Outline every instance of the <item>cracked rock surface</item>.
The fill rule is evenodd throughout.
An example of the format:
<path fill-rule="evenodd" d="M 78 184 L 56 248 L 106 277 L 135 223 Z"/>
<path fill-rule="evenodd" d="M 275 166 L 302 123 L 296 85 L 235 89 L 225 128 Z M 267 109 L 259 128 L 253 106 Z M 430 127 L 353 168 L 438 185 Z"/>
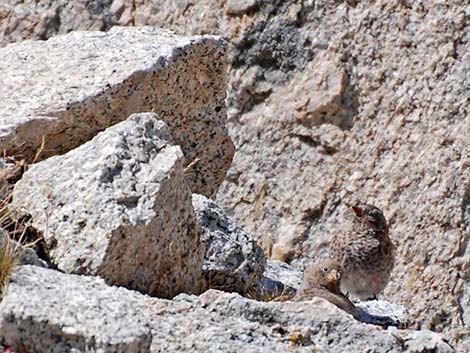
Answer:
<path fill-rule="evenodd" d="M 130 114 L 149 111 L 157 113 L 168 125 L 175 143 L 181 146 L 188 164 L 194 162 L 186 175 L 192 191 L 211 196 L 221 183 L 232 160 L 234 147 L 226 128 L 226 110 L 224 101 L 226 96 L 226 44 L 222 39 L 212 36 L 182 37 L 168 31 L 150 27 L 136 28 L 116 27 L 108 32 L 75 32 L 45 41 L 29 41 L 13 44 L 0 49 L 0 96 L 2 103 L 0 110 L 0 148 L 11 155 L 19 154 L 33 160 L 36 155 L 41 158 L 66 152 L 89 140 L 100 131 L 127 118 Z"/>
<path fill-rule="evenodd" d="M 360 323 L 325 300 L 315 299 L 310 302 L 258 302 L 233 294 L 210 290 L 198 297 L 185 294 L 180 295 L 172 301 L 153 298 L 125 289 L 106 285 L 103 280 L 97 278 L 66 274 L 33 266 L 20 266 L 12 276 L 7 291 L 0 305 L 0 344 L 6 345 L 18 351 L 41 352 L 190 352 L 294 352 L 305 353 L 317 350 L 326 353 L 342 352 L 361 353 L 365 351 L 396 353 L 423 353 L 431 351 L 439 353 L 450 353 L 455 352 L 438 334 L 428 331 L 399 330 L 395 329 L 384 330 L 375 326 Z"/>
<path fill-rule="evenodd" d="M 228 97 L 229 131 L 238 152 L 216 199 L 230 217 L 254 237 L 264 240 L 268 234 L 273 244 L 272 255 L 301 269 L 327 255 L 328 242 L 333 232 L 341 231 L 348 212 L 342 203 L 359 200 L 375 204 L 383 210 L 391 226 L 391 235 L 398 247 L 397 263 L 384 297 L 409 308 L 415 327 L 442 332 L 460 352 L 470 351 L 470 241 L 470 147 L 469 143 L 470 71 L 470 9 L 466 2 L 451 0 L 445 2 L 384 0 L 373 1 L 249 0 L 215 2 L 211 0 L 189 1 L 157 0 L 127 2 L 98 0 L 82 1 L 48 0 L 18 0 L 3 5 L 0 17 L 3 43 L 32 38 L 44 38 L 73 29 L 108 29 L 114 24 L 153 25 L 173 30 L 180 34 L 216 34 L 224 36 L 231 44 Z"/>
<path fill-rule="evenodd" d="M 266 256 L 261 248 L 251 236 L 233 222 L 215 202 L 202 195 L 192 194 L 192 201 L 199 224 L 201 233 L 201 240 L 206 250 L 202 270 L 209 288 L 219 289 L 229 292 L 247 293 L 249 290 L 257 287 L 266 265 Z"/>
<path fill-rule="evenodd" d="M 125 286 L 158 296 L 171 297 L 181 292 L 199 293 L 205 286 L 201 270 L 204 253 L 204 247 L 199 238 L 199 230 L 194 225 L 196 221 L 191 202 L 191 192 L 185 181 L 183 152 L 180 147 L 174 145 L 167 125 L 153 113 L 132 114 L 127 120 L 107 129 L 88 142 L 62 156 L 55 156 L 31 166 L 15 186 L 11 210 L 31 216 L 32 226 L 43 235 L 51 261 L 62 271 L 90 275 L 99 275 L 112 284 Z"/>

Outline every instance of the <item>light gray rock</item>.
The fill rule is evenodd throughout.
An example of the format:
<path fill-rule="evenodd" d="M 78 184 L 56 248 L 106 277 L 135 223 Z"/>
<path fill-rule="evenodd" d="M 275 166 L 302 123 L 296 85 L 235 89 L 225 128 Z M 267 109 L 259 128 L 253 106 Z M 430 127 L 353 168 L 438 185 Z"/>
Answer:
<path fill-rule="evenodd" d="M 470 352 L 470 289 L 469 280 L 470 248 L 467 235 L 470 231 L 470 181 L 469 110 L 470 35 L 467 3 L 457 0 L 442 2 L 379 0 L 373 2 L 349 1 L 258 1 L 256 6 L 239 16 L 230 15 L 225 7 L 253 1 L 173 0 L 134 1 L 133 25 L 148 24 L 170 29 L 182 34 L 212 33 L 222 35 L 233 43 L 228 94 L 229 130 L 239 151 L 215 200 L 233 220 L 255 237 L 271 236 L 277 257 L 290 259 L 297 268 L 303 268 L 316 259 L 327 255 L 327 245 L 332 233 L 340 230 L 347 210 L 341 204 L 358 199 L 375 204 L 383 209 L 391 224 L 392 237 L 397 241 L 399 257 L 385 296 L 392 301 L 406 304 L 416 326 L 445 332 L 453 344 L 462 352 Z M 88 8 L 101 5 L 103 10 L 94 15 L 87 11 L 77 11 L 70 5 L 60 9 L 58 19 L 73 12 L 77 21 L 51 21 L 45 36 L 61 31 L 71 22 L 75 29 L 90 29 L 89 17 L 110 28 L 100 17 L 110 7 L 101 0 L 93 0 Z M 9 41 L 38 36 L 27 18 L 9 35 Z M 56 0 L 28 1 L 28 6 L 44 17 L 43 4 L 60 2 Z M 296 106 L 304 96 L 314 100 Z M 289 124 L 272 123 L 280 116 Z M 311 115 L 308 107 L 319 107 Z M 340 78 L 344 73 L 347 79 L 344 85 Z M 12 3 L 13 8 L 27 0 Z M 322 117 L 322 99 L 326 114 Z"/>
<path fill-rule="evenodd" d="M 456 352 L 448 343 L 443 340 L 441 335 L 437 334 L 434 332 L 427 330 L 423 330 L 421 331 L 414 331 L 409 333 L 405 335 L 398 335 L 402 340 L 408 352 L 428 352 L 447 353 Z M 397 331 L 391 329 L 392 334 Z"/>
<path fill-rule="evenodd" d="M 2 173 L 2 174 L 6 171 L 11 169 L 14 168 L 15 164 L 13 161 L 10 161 L 3 158 L 0 158 L 0 173 Z"/>
<path fill-rule="evenodd" d="M 220 207 L 211 200 L 202 195 L 192 194 L 193 205 L 201 230 L 201 240 L 204 244 L 206 249 L 202 268 L 208 287 L 228 291 L 233 291 L 241 293 L 246 293 L 257 286 L 265 268 L 266 257 L 263 251 L 253 238 L 229 219 Z"/>
<path fill-rule="evenodd" d="M 181 295 L 174 301 L 153 298 L 121 288 L 107 286 L 101 279 L 67 274 L 31 266 L 22 266 L 12 275 L 6 294 L 0 305 L 0 344 L 22 351 L 41 353 L 46 352 L 149 352 L 153 353 L 192 352 L 225 353 L 237 351 L 242 352 L 296 352 L 303 353 L 318 351 L 329 353 L 344 352 L 357 353 L 367 351 L 379 353 L 425 353 L 431 351 L 438 353 L 456 352 L 435 332 L 391 329 L 386 330 L 358 322 L 325 300 L 315 299 L 309 302 L 264 303 L 244 298 L 236 294 L 210 290 L 200 296 Z"/>
<path fill-rule="evenodd" d="M 0 92 L 2 103 L 0 107 L 0 148 L 12 155 L 21 154 L 32 160 L 39 150 L 41 157 L 64 153 L 90 139 L 98 132 L 127 118 L 130 114 L 145 111 L 154 111 L 169 125 L 174 142 L 182 147 L 188 164 L 192 163 L 186 174 L 192 190 L 205 195 L 212 195 L 221 183 L 232 160 L 234 148 L 225 126 L 226 112 L 225 104 L 226 78 L 225 41 L 215 36 L 193 37 L 180 37 L 168 31 L 148 27 L 142 28 L 117 27 L 107 32 L 75 32 L 45 41 L 16 43 L 0 49 Z"/>
<path fill-rule="evenodd" d="M 70 273 L 100 275 L 112 284 L 122 285 L 156 295 L 170 297 L 182 292 L 199 292 L 204 286 L 201 270 L 204 248 L 199 239 L 199 234 L 191 203 L 191 193 L 185 181 L 183 154 L 180 147 L 173 145 L 168 127 L 153 113 L 133 114 L 128 120 L 115 125 L 100 133 L 89 142 L 61 156 L 55 156 L 31 166 L 15 187 L 11 207 L 14 211 L 32 215 L 32 225 L 43 235 L 51 259 L 60 270 Z"/>
<path fill-rule="evenodd" d="M 302 279 L 302 272 L 283 262 L 275 260 L 268 260 L 261 281 L 258 291 L 260 296 L 274 297 L 282 295 L 293 296 L 295 293 L 297 288 L 301 285 Z"/>
<path fill-rule="evenodd" d="M 257 12 L 242 19 L 223 18 L 212 28 L 229 33 L 234 49 L 228 96 L 229 130 L 237 149 L 231 168 L 215 199 L 238 224 L 259 239 L 269 233 L 273 244 L 272 255 L 300 269 L 328 255 L 328 244 L 333 233 L 341 231 L 348 212 L 343 203 L 361 201 L 374 204 L 382 209 L 391 226 L 391 236 L 397 246 L 397 262 L 383 298 L 406 305 L 415 326 L 445 333 L 457 350 L 470 353 L 470 248 L 468 238 L 470 231 L 470 110 L 470 28 L 468 4 L 457 0 L 447 1 L 444 7 L 434 2 L 406 2 L 381 0 L 370 3 L 357 1 L 327 2 L 328 1 L 259 1 Z M 238 29 L 232 33 L 225 27 Z"/>
<path fill-rule="evenodd" d="M 114 19 L 108 11 L 102 11 L 109 6 L 110 0 L 87 1 L 87 0 L 70 1 L 66 0 L 15 0 L 13 1 L 2 1 L 0 4 L 0 48 L 11 42 L 16 42 L 27 39 L 46 39 L 57 34 L 63 34 L 77 29 L 100 30 L 108 29 L 114 24 Z"/>
<path fill-rule="evenodd" d="M 220 21 L 224 19 L 224 11 L 220 8 L 220 4 L 211 0 L 201 0 L 196 2 L 189 0 L 164 0 L 152 1 L 139 0 L 133 1 L 119 0 L 16 0 L 14 1 L 1 1 L 0 6 L 0 47 L 27 39 L 47 39 L 58 34 L 65 34 L 74 30 L 109 30 L 112 26 L 119 25 L 140 26 L 147 25 L 161 27 L 165 24 L 172 25 L 172 29 L 180 33 L 193 34 L 212 34 Z M 239 0 L 240 4 L 235 1 L 230 1 L 228 8 L 240 14 L 248 9 L 252 9 L 256 0 Z"/>
<path fill-rule="evenodd" d="M 257 4 L 258 0 L 227 0 L 225 3 L 225 12 L 229 15 L 234 15 L 239 16 L 253 10 Z"/>
<path fill-rule="evenodd" d="M 64 274 L 53 270 L 47 270 L 32 266 L 21 266 L 13 274 L 4 297 L 0 305 L 0 343 L 10 347 L 14 347 L 15 351 L 60 353 L 67 352 L 136 352 L 148 352 L 152 340 L 150 324 L 152 313 L 145 305 L 148 297 L 123 288 L 108 286 L 99 278 Z"/>
<path fill-rule="evenodd" d="M 409 314 L 406 308 L 402 305 L 389 302 L 385 300 L 370 300 L 368 301 L 360 301 L 354 303 L 361 317 L 361 321 L 386 326 L 396 326 L 401 328 L 408 327 L 411 322 Z"/>

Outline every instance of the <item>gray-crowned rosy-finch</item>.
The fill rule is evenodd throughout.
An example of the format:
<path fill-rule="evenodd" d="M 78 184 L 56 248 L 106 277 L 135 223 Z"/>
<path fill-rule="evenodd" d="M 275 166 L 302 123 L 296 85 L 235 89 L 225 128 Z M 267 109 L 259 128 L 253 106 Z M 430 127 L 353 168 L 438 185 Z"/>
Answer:
<path fill-rule="evenodd" d="M 389 236 L 389 230 L 387 222 L 381 210 L 374 206 L 365 204 L 350 207 L 354 213 L 354 217 L 352 222 L 346 231 L 334 235 L 330 244 L 332 258 L 340 262 L 344 271 L 340 290 L 360 299 L 366 299 L 373 298 L 383 291 L 389 280 L 391 272 L 394 266 L 394 261 L 395 255 L 394 246 Z"/>
<path fill-rule="evenodd" d="M 342 273 L 342 268 L 340 263 L 334 260 L 329 259 L 317 265 L 310 267 L 304 274 L 302 283 L 293 300 L 296 301 L 310 300 L 314 297 L 320 297 L 327 300 L 341 309 L 358 318 L 358 313 L 354 305 L 340 290 L 340 285 Z"/>

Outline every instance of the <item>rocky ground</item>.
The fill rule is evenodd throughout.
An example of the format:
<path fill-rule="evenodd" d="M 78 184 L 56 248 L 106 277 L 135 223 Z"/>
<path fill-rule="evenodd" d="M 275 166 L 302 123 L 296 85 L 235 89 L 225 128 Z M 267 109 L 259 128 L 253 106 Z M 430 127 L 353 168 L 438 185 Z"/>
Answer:
<path fill-rule="evenodd" d="M 461 352 L 470 350 L 469 312 L 470 162 L 470 7 L 463 2 L 385 1 L 190 1 L 20 0 L 0 5 L 0 58 L 2 111 L 0 146 L 14 156 L 42 162 L 27 171 L 15 190 L 14 204 L 18 211 L 32 215 L 32 224 L 44 237 L 53 262 L 60 271 L 82 275 L 101 275 L 110 283 L 172 298 L 172 288 L 198 294 L 210 287 L 244 294 L 259 281 L 268 288 L 295 287 L 297 277 L 288 271 L 272 282 L 266 274 L 278 271 L 251 237 L 262 247 L 268 258 L 282 260 L 300 269 L 326 256 L 331 233 L 340 231 L 348 213 L 343 203 L 360 200 L 375 204 L 385 211 L 398 252 L 397 263 L 384 297 L 409 309 L 411 329 L 428 331 L 381 330 L 367 323 L 353 324 L 347 338 L 334 338 L 335 315 L 350 319 L 325 302 L 328 319 L 316 317 L 307 322 L 289 312 L 285 319 L 261 319 L 299 304 L 262 303 L 217 292 L 181 300 L 198 312 L 204 308 L 204 295 L 219 297 L 222 308 L 232 301 L 254 308 L 253 315 L 215 309 L 210 322 L 228 321 L 220 325 L 200 323 L 204 338 L 192 334 L 179 350 L 216 350 L 212 339 L 219 334 L 240 345 L 255 341 L 257 346 L 286 351 L 285 341 L 266 329 L 292 333 L 286 322 L 301 320 L 301 331 L 311 324 L 314 330 L 287 344 L 294 350 L 361 351 L 362 327 L 375 337 L 368 340 L 379 351 L 423 351 L 435 348 L 404 337 L 425 337 L 445 351 L 440 334 Z M 20 42 L 25 39 L 44 39 L 74 30 L 108 30 L 114 25 L 131 26 L 152 25 L 172 30 L 185 37 L 149 28 L 71 34 L 44 42 Z M 132 349 L 156 351 L 155 321 L 149 320 Z M 89 342 L 79 317 L 64 334 L 83 348 Z M 3 300 L 5 330 L 13 333 L 10 323 L 26 306 Z M 153 126 L 137 127 L 132 113 L 155 112 Z M 158 230 L 158 256 L 152 247 L 141 242 L 149 230 Z M 20 268 L 16 281 L 27 286 L 34 270 Z M 242 318 L 247 321 L 232 333 L 223 327 Z M 143 157 L 148 146 L 157 146 L 156 155 Z M 160 141 L 149 138 L 148 131 L 159 131 Z M 187 37 L 197 34 L 221 35 L 227 42 L 213 36 Z M 231 350 L 221 340 L 219 352 Z M 168 330 L 161 328 L 161 334 L 170 342 Z M 154 284 L 155 275 L 165 283 Z M 179 273 L 169 271 L 173 263 Z M 11 284 L 12 292 L 22 286 Z"/>

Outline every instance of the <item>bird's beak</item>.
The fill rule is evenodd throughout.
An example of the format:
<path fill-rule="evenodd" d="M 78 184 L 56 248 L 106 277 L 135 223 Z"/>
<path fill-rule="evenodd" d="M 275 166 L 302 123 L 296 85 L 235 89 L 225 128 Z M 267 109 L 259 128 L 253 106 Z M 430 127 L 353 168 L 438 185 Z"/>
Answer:
<path fill-rule="evenodd" d="M 357 206 L 353 206 L 355 205 L 349 207 L 353 210 L 352 211 L 357 215 L 355 216 L 361 217 L 363 214 L 363 209 L 361 207 Z"/>
<path fill-rule="evenodd" d="M 334 285 L 337 285 L 339 282 L 341 278 L 341 274 L 340 272 L 336 270 L 332 270 L 327 276 L 327 278 L 328 282 Z"/>

